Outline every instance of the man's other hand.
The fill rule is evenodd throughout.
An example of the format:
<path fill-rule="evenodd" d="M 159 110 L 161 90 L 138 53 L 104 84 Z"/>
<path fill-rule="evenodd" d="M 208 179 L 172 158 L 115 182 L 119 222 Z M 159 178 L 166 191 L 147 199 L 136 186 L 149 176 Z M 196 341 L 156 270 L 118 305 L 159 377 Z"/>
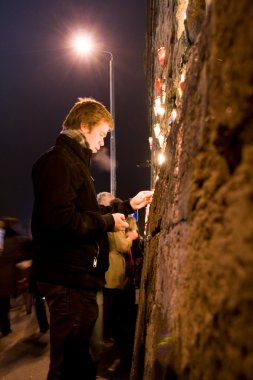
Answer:
<path fill-rule="evenodd" d="M 151 203 L 154 191 L 141 191 L 134 197 L 130 200 L 130 204 L 133 209 L 135 210 L 140 209 L 144 207 L 148 204 Z"/>
<path fill-rule="evenodd" d="M 112 214 L 112 215 L 114 219 L 115 225 L 114 230 L 115 232 L 119 231 L 123 231 L 128 227 L 129 227 L 128 223 L 126 221 L 124 214 L 118 213 L 117 213 Z"/>

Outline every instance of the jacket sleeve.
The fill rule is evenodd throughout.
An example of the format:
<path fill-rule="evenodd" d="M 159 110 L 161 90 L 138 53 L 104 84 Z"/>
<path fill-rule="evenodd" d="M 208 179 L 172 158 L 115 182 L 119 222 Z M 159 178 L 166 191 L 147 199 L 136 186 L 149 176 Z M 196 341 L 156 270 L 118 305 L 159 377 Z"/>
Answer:
<path fill-rule="evenodd" d="M 100 205 L 100 209 L 102 214 L 109 213 L 121 213 L 125 215 L 126 216 L 134 213 L 136 211 L 131 207 L 130 203 L 130 199 L 123 201 L 121 201 L 121 200 L 117 198 L 112 201 L 110 206 L 106 206 Z"/>

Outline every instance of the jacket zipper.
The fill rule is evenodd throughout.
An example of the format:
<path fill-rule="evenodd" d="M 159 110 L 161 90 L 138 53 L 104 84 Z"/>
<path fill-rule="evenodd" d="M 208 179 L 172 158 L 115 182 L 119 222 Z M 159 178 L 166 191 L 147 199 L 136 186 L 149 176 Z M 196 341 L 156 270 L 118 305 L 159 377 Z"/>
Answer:
<path fill-rule="evenodd" d="M 98 243 L 96 243 L 97 247 L 97 253 L 94 257 L 93 262 L 93 268 L 96 268 L 97 266 L 97 262 L 100 251 L 100 248 Z"/>

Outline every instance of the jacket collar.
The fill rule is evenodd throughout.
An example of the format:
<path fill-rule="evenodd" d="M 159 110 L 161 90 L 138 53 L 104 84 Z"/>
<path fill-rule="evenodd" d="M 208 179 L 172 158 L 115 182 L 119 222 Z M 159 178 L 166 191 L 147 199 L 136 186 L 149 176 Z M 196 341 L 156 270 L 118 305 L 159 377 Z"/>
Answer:
<path fill-rule="evenodd" d="M 82 147 L 77 141 L 64 134 L 60 134 L 57 139 L 56 141 L 56 145 L 58 145 L 62 146 L 69 151 L 71 151 L 87 164 L 90 164 L 91 156 L 92 156 L 92 152 L 90 149 Z"/>

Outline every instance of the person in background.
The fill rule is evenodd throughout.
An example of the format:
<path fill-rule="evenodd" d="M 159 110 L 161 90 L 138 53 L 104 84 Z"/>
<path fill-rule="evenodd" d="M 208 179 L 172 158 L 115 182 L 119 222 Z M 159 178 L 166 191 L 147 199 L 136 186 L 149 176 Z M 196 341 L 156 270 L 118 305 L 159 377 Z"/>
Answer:
<path fill-rule="evenodd" d="M 3 337 L 8 335 L 12 332 L 11 328 L 10 313 L 10 300 L 16 290 L 17 282 L 17 269 L 16 264 L 23 260 L 29 260 L 31 257 L 30 243 L 29 239 L 20 236 L 18 232 L 15 229 L 15 225 L 18 221 L 18 219 L 10 217 L 6 217 L 1 219 L 1 225 L 4 232 L 3 236 L 2 251 L 0 255 L 0 330 Z"/>
<path fill-rule="evenodd" d="M 128 369 L 131 365 L 134 341 L 136 319 L 137 315 L 137 308 L 141 276 L 141 272 L 143 259 L 143 240 L 140 234 L 136 219 L 133 215 L 129 215 L 126 220 L 130 226 L 126 229 L 126 237 L 132 238 L 133 234 L 136 237 L 128 251 L 124 255 L 126 263 L 126 280 L 124 290 L 124 307 L 123 322 L 125 335 L 124 338 L 124 353 L 123 360 L 120 367 Z"/>
<path fill-rule="evenodd" d="M 130 251 L 128 252 L 130 256 L 130 260 L 132 264 L 133 274 L 132 273 L 133 283 L 136 289 L 140 289 L 141 276 L 143 260 L 144 246 L 144 240 L 142 236 L 140 235 L 138 225 L 136 220 L 134 216 L 133 215 L 129 215 L 126 220 L 129 225 L 129 226 L 126 230 L 126 235 L 128 236 L 132 234 L 137 232 L 138 236 L 133 242 L 133 244 Z"/>
<path fill-rule="evenodd" d="M 27 261 L 19 263 L 19 267 L 21 271 L 26 270 L 27 272 L 27 281 L 28 283 L 27 290 L 24 294 L 26 311 L 27 314 L 31 314 L 33 306 L 35 307 L 35 313 L 39 328 L 40 334 L 45 334 L 49 330 L 49 326 L 46 307 L 45 302 L 45 297 L 41 294 L 33 274 L 32 259 L 27 262 Z M 32 243 L 32 236 L 30 230 L 28 235 Z M 33 247 L 31 244 L 31 249 L 33 252 Z"/>
<path fill-rule="evenodd" d="M 113 347 L 115 357 L 110 369 L 114 371 L 118 370 L 120 363 L 125 360 L 125 346 L 127 339 L 126 332 L 127 330 L 124 324 L 126 311 L 125 306 L 124 290 L 126 282 L 126 264 L 124 255 L 128 253 L 131 248 L 133 241 L 139 236 L 135 231 L 127 237 L 125 230 L 124 231 L 112 232 L 108 232 L 109 246 L 109 267 L 105 275 L 105 280 L 103 310 L 103 338 L 101 337 L 102 342 L 104 337 L 104 347 Z M 101 208 L 110 206 L 115 202 L 120 201 L 108 192 L 102 192 L 97 195 L 98 202 Z"/>
<path fill-rule="evenodd" d="M 3 251 L 4 243 L 4 238 L 5 232 L 4 227 L 4 223 L 1 219 L 0 222 L 0 256 Z"/>
<path fill-rule="evenodd" d="M 99 289 L 97 293 L 98 315 L 96 322 L 93 329 L 90 341 L 90 349 L 92 357 L 95 362 L 97 367 L 99 366 L 102 357 L 104 346 L 104 310 L 103 312 L 104 304 L 104 296 L 103 289 Z M 104 208 L 106 213 L 106 206 L 109 206 L 111 201 L 115 198 L 111 193 L 106 192 L 102 192 L 97 195 L 97 201 L 102 213 Z"/>
<path fill-rule="evenodd" d="M 122 332 L 124 328 L 122 324 L 122 320 L 124 312 L 124 301 L 123 292 L 126 282 L 126 264 L 124 254 L 127 254 L 131 248 L 133 242 L 138 236 L 137 232 L 133 232 L 126 236 L 126 232 L 125 231 L 111 232 L 108 233 L 109 243 L 109 268 L 105 274 L 104 303 L 104 338 L 106 343 L 110 339 L 118 341 L 121 340 Z M 118 200 L 110 193 L 104 192 L 99 194 L 98 195 L 98 203 L 103 206 L 108 206 Z"/>
<path fill-rule="evenodd" d="M 31 227 L 34 245 L 33 268 L 36 281 L 49 306 L 50 316 L 50 364 L 47 380 L 88 380 L 96 378 L 96 369 L 90 353 L 90 339 L 98 314 L 97 291 L 104 287 L 104 275 L 108 268 L 109 262 L 109 248 L 107 232 L 120 231 L 124 230 L 128 225 L 125 220 L 126 215 L 130 214 L 151 202 L 153 191 L 142 191 L 129 200 L 115 202 L 114 206 L 108 206 L 101 212 L 98 205 L 93 179 L 90 170 L 90 161 L 92 153 L 96 153 L 104 144 L 104 140 L 107 134 L 114 126 L 112 117 L 105 107 L 99 102 L 90 98 L 82 98 L 77 101 L 64 120 L 63 128 L 57 139 L 55 146 L 45 153 L 35 162 L 32 172 L 34 195 L 34 202 Z"/>

